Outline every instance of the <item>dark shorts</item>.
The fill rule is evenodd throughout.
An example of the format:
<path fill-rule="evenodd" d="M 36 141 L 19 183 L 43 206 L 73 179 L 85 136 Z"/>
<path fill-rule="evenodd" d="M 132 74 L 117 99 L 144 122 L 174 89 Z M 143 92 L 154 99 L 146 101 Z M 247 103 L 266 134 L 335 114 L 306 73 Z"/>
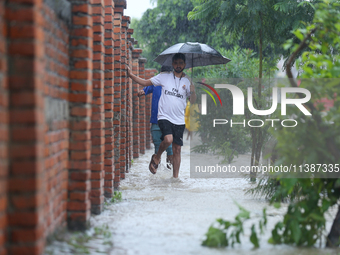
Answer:
<path fill-rule="evenodd" d="M 185 127 L 185 123 L 184 125 L 178 125 L 174 124 L 167 120 L 158 120 L 158 124 L 162 133 L 161 140 L 163 141 L 165 136 L 171 134 L 172 134 L 173 138 L 173 143 L 183 146 L 183 135 Z"/>

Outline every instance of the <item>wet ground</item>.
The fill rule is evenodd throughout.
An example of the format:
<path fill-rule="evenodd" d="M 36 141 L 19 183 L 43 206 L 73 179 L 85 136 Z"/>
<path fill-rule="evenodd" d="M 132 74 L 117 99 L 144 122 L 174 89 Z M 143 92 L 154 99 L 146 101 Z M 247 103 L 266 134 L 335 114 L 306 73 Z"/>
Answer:
<path fill-rule="evenodd" d="M 148 167 L 153 150 L 147 150 L 146 154 L 135 160 L 125 180 L 121 181 L 120 189 L 124 201 L 108 205 L 101 215 L 91 217 L 91 223 L 93 227 L 108 226 L 107 230 L 112 234 L 113 249 L 108 253 L 111 255 L 188 254 L 249 254 L 260 255 L 272 254 L 279 255 L 298 254 L 305 255 L 328 254 L 340 254 L 340 251 L 313 248 L 309 249 L 296 248 L 284 245 L 273 246 L 267 243 L 271 230 L 277 221 L 281 220 L 286 209 L 286 204 L 279 209 L 272 208 L 264 199 L 256 199 L 250 195 L 246 195 L 245 191 L 254 185 L 244 178 L 202 178 L 198 179 L 190 178 L 190 147 L 188 142 L 182 147 L 182 160 L 179 178 L 174 180 L 172 172 L 165 168 L 165 155 L 163 155 L 162 162 L 157 174 L 153 175 L 149 172 Z M 245 236 L 242 240 L 242 245 L 231 248 L 218 249 L 205 247 L 201 244 L 210 225 L 214 223 L 217 218 L 221 218 L 232 221 L 239 212 L 236 202 L 251 212 L 251 220 L 245 224 Z M 253 223 L 257 223 L 261 217 L 263 207 L 267 207 L 268 223 L 266 232 L 261 238 L 259 249 L 253 249 L 253 245 L 249 242 L 250 227 Z M 94 240 L 89 254 L 104 254 L 104 249 L 101 240 Z M 76 254 L 64 247 L 62 251 L 57 245 L 52 245 L 49 250 L 54 250 L 54 254 Z M 244 165 L 249 164 L 249 155 L 240 155 L 234 163 Z M 326 232 L 328 231 L 335 211 L 333 210 L 329 216 Z"/>
<path fill-rule="evenodd" d="M 108 222 L 113 235 L 114 250 L 109 254 L 113 255 L 138 254 L 226 254 L 307 254 L 337 254 L 336 251 L 329 250 L 307 249 L 295 248 L 283 245 L 277 246 L 270 245 L 266 242 L 270 236 L 270 231 L 277 221 L 281 220 L 286 209 L 286 205 L 278 210 L 268 205 L 265 200 L 255 199 L 250 195 L 245 195 L 245 191 L 253 185 L 245 179 L 239 178 L 230 178 L 196 179 L 190 178 L 189 165 L 190 148 L 187 142 L 182 148 L 182 160 L 179 179 L 172 178 L 172 172 L 166 169 L 165 164 L 161 166 L 156 175 L 152 175 L 147 168 L 153 151 L 149 150 L 146 154 L 135 160 L 126 179 L 121 184 L 121 190 L 123 197 L 123 202 L 111 205 L 103 214 L 94 218 L 97 224 Z M 233 220 L 239 211 L 235 201 L 251 212 L 251 221 L 245 224 L 246 236 L 242 241 L 242 246 L 219 249 L 203 247 L 201 243 L 210 225 L 218 218 L 223 218 L 227 220 Z M 267 207 L 268 223 L 266 234 L 261 237 L 260 249 L 253 250 L 253 245 L 249 242 L 250 228 L 251 224 L 257 222 L 261 218 L 263 207 Z M 241 164 L 250 164 L 249 155 L 242 155 L 236 161 Z M 165 163 L 165 154 L 161 161 Z"/>

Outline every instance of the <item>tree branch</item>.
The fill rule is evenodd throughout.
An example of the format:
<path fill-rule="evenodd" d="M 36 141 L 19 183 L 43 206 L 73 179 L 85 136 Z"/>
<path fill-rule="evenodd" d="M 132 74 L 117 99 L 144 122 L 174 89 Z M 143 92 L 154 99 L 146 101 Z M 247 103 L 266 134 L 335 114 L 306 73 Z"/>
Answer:
<path fill-rule="evenodd" d="M 291 55 L 286 63 L 286 73 L 289 79 L 289 81 L 292 87 L 298 87 L 297 83 L 296 83 L 292 74 L 291 67 L 299 52 L 306 48 L 308 45 L 307 41 L 311 38 L 311 35 L 318 29 L 314 28 L 316 29 L 311 30 L 307 35 L 301 42 L 299 46 Z M 313 118 L 316 122 L 318 128 L 321 132 L 322 133 L 328 133 L 328 127 L 324 125 L 322 125 L 322 119 L 320 114 L 311 102 L 307 102 L 306 104 L 309 109 L 311 110 Z M 335 159 L 339 159 L 340 157 L 340 150 L 339 150 L 334 142 L 333 137 L 331 137 L 326 139 L 326 143 L 329 150 Z M 303 97 L 302 96 L 299 92 L 298 95 L 301 99 Z"/>

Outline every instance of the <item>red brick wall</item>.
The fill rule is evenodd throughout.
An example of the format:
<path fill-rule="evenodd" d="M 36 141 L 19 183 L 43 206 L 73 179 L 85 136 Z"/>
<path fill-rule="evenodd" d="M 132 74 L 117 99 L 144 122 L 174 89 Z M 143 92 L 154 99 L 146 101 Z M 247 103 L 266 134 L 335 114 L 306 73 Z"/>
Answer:
<path fill-rule="evenodd" d="M 122 38 L 122 19 L 124 7 L 121 5 L 120 1 L 115 0 L 114 19 L 114 73 L 114 135 L 114 141 L 115 163 L 115 170 L 114 187 L 116 190 L 119 186 L 120 178 L 120 173 L 121 161 L 120 157 L 121 143 L 120 144 L 121 136 L 122 125 L 121 118 L 121 111 L 122 103 L 121 105 L 122 89 L 122 76 L 121 72 L 122 60 L 122 45 L 123 47 Z"/>
<path fill-rule="evenodd" d="M 7 187 L 8 163 L 8 153 L 7 149 L 8 135 L 8 94 L 7 73 L 6 44 L 5 40 L 6 36 L 6 28 L 4 18 L 5 13 L 4 4 L 3 0 L 0 3 L 0 255 L 6 254 L 5 245 L 5 228 L 7 227 L 6 220 L 7 197 L 6 193 Z"/>
<path fill-rule="evenodd" d="M 45 66 L 44 75 L 44 91 L 43 95 L 44 101 L 44 156 L 44 172 L 45 176 L 44 181 L 44 197 L 38 197 L 38 200 L 44 201 L 44 219 L 47 229 L 47 234 L 52 233 L 57 227 L 66 226 L 67 186 L 68 176 L 67 176 L 69 140 L 68 121 L 68 78 L 69 64 L 68 49 L 69 39 L 68 35 L 69 31 L 65 23 L 61 21 L 49 7 L 45 5 L 43 9 L 43 16 L 44 20 L 43 24 L 44 42 L 44 62 Z"/>
<path fill-rule="evenodd" d="M 100 214 L 103 208 L 104 196 L 110 198 L 131 164 L 133 145 L 137 141 L 134 151 L 145 153 L 145 142 L 139 143 L 139 121 L 146 118 L 139 111 L 139 101 L 135 93 L 142 88 L 126 77 L 126 65 L 131 66 L 134 59 L 134 72 L 144 74 L 144 67 L 138 63 L 142 50 L 133 50 L 133 30 L 129 28 L 130 18 L 124 16 L 126 0 L 38 0 L 32 1 L 0 0 L 0 254 L 43 254 L 46 237 L 61 227 L 85 230 L 91 213 Z"/>
<path fill-rule="evenodd" d="M 133 154 L 133 92 L 132 81 L 131 79 L 127 79 L 128 86 L 127 89 L 127 113 L 128 123 L 127 127 L 128 139 L 128 147 L 127 151 L 128 157 L 128 165 L 127 172 L 129 172 L 129 168 L 130 168 L 132 164 Z M 127 65 L 129 65 L 131 69 L 132 68 L 131 64 L 132 60 L 132 54 L 134 39 L 130 37 L 133 33 L 133 29 L 128 29 L 127 32 L 127 38 L 128 42 L 127 51 Z"/>
<path fill-rule="evenodd" d="M 71 0 L 72 7 L 72 26 L 70 32 L 70 49 L 69 53 L 70 59 L 70 70 L 69 74 L 70 84 L 69 98 L 70 104 L 70 123 L 69 127 L 70 131 L 69 166 L 68 202 L 67 206 L 68 224 L 69 228 L 82 230 L 86 228 L 86 223 L 90 216 L 90 209 L 91 205 L 89 197 L 91 186 L 90 177 L 91 179 L 91 125 L 92 103 L 92 93 L 93 45 L 92 10 L 91 1 L 83 1 Z"/>
<path fill-rule="evenodd" d="M 44 151 L 45 147 L 44 140 L 45 123 L 44 110 L 44 76 L 45 68 L 44 27 L 43 6 L 42 1 L 34 1 L 24 2 L 11 0 L 6 2 L 6 11 L 8 35 L 8 80 L 10 97 L 9 98 L 9 153 L 8 157 L 9 165 L 8 188 L 8 201 L 7 214 L 8 218 L 7 239 L 8 254 L 40 254 L 43 250 L 45 242 L 44 238 L 47 231 L 46 213 L 45 211 L 47 204 L 44 200 L 44 196 L 47 189 L 47 168 L 45 168 Z"/>
<path fill-rule="evenodd" d="M 114 140 L 113 117 L 114 114 L 113 109 L 114 85 L 114 77 L 113 73 L 114 69 L 114 43 L 113 24 L 114 8 L 114 4 L 113 0 L 105 0 L 105 26 L 104 24 L 105 32 L 105 43 L 105 61 L 104 59 L 105 66 L 104 77 L 105 75 L 104 94 L 105 124 L 105 147 L 104 162 L 105 178 L 104 191 L 105 197 L 111 197 L 113 193 L 114 172 L 115 168 L 114 163 Z"/>
<path fill-rule="evenodd" d="M 138 84 L 134 82 L 132 83 L 133 91 L 133 158 L 138 158 L 140 154 L 140 130 L 139 126 L 140 110 L 140 99 L 138 96 L 138 91 L 139 91 L 144 87 L 142 87 Z M 135 75 L 139 76 L 139 63 L 138 59 L 139 59 L 141 53 L 140 50 L 134 49 L 132 52 L 132 71 Z"/>
<path fill-rule="evenodd" d="M 140 152 L 141 154 L 145 154 L 146 144 L 146 117 L 145 100 L 146 100 L 145 96 L 141 96 L 143 97 L 140 97 L 140 101 L 139 121 L 139 127 L 140 147 Z M 145 65 L 146 59 L 144 58 L 139 58 L 139 76 L 144 79 L 145 79 Z M 141 89 L 143 88 L 140 85 Z"/>
<path fill-rule="evenodd" d="M 103 208 L 104 196 L 104 174 L 105 176 L 104 168 L 105 136 L 104 130 L 105 126 L 104 97 L 104 59 L 105 55 L 104 40 L 104 18 L 105 14 L 104 5 L 104 0 L 94 0 L 92 5 L 93 27 L 93 74 L 92 87 L 93 91 L 92 108 L 91 140 L 92 141 L 91 160 L 91 191 L 90 195 L 91 205 L 91 212 L 95 214 L 100 214 Z"/>
<path fill-rule="evenodd" d="M 128 79 L 126 75 L 127 53 L 127 33 L 128 27 L 130 23 L 130 17 L 124 16 L 122 17 L 121 46 L 121 128 L 120 137 L 121 135 L 120 144 L 120 175 L 121 179 L 125 179 L 125 173 L 127 169 L 128 165 L 127 159 L 128 159 L 127 153 L 128 145 L 127 138 L 128 140 L 127 133 L 127 93 Z"/>

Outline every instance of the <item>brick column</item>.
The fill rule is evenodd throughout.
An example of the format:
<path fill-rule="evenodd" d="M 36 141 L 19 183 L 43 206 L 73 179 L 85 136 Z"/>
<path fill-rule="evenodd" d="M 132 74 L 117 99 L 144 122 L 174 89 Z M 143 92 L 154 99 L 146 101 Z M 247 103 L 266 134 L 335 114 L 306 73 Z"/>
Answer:
<path fill-rule="evenodd" d="M 128 140 L 128 150 L 127 148 L 128 154 L 128 160 L 127 158 L 129 168 L 131 167 L 133 156 L 133 92 L 132 81 L 131 79 L 127 79 L 128 84 L 127 91 L 127 110 L 128 122 L 127 126 Z M 133 29 L 128 29 L 127 32 L 128 43 L 127 52 L 127 63 L 130 67 L 132 70 L 132 54 L 134 39 L 130 37 L 133 33 Z"/>
<path fill-rule="evenodd" d="M 7 71 L 7 54 L 6 47 L 7 49 L 6 40 L 5 21 L 4 17 L 5 13 L 5 8 L 4 1 L 0 1 L 0 24 L 4 24 L 0 26 L 0 254 L 6 254 L 5 242 L 6 242 L 5 237 L 7 224 L 6 223 L 7 197 L 7 189 L 8 167 L 8 136 L 9 138 L 8 129 L 8 94 Z"/>
<path fill-rule="evenodd" d="M 41 14 L 42 8 L 42 1 L 22 1 L 8 0 L 6 4 L 6 13 L 8 28 L 8 64 L 9 108 L 10 113 L 9 124 L 9 173 L 8 178 L 10 183 L 7 187 L 8 197 L 8 254 L 42 254 L 45 243 L 44 203 L 43 198 L 45 186 L 43 151 L 44 147 L 44 113 L 43 98 L 44 48 L 43 19 Z M 0 225 L 4 225 L 3 213 L 0 217 Z M 6 187 L 1 186 L 0 190 Z"/>
<path fill-rule="evenodd" d="M 91 175 L 91 123 L 92 101 L 92 55 L 93 57 L 92 40 L 93 33 L 92 26 L 92 9 L 90 0 L 86 1 L 70 0 L 72 7 L 72 27 L 70 33 L 70 70 L 69 74 L 70 82 L 70 92 L 69 96 L 70 106 L 70 137 L 69 168 L 68 203 L 67 207 L 68 213 L 68 225 L 69 229 L 82 230 L 86 229 L 87 222 L 90 216 L 90 202 L 89 195 L 91 187 L 90 179 Z"/>
<path fill-rule="evenodd" d="M 67 189 L 68 183 L 69 138 L 69 128 L 68 124 L 69 112 L 69 84 L 68 80 L 69 74 L 69 30 L 67 25 L 71 20 L 71 12 L 70 3 L 65 0 L 59 0 L 57 5 L 53 2 L 46 2 L 43 9 L 44 25 L 44 48 L 45 52 L 44 57 L 45 68 L 44 73 L 44 120 L 45 118 L 44 129 L 44 157 L 45 161 L 44 168 L 45 175 L 44 184 L 45 184 L 44 195 L 40 198 L 44 201 L 44 221 L 47 228 L 45 235 L 51 234 L 58 228 L 66 226 L 68 193 Z M 72 146 L 76 146 L 73 142 Z M 62 10 L 63 15 L 60 15 Z"/>
<path fill-rule="evenodd" d="M 100 214 L 103 208 L 104 196 L 104 178 L 105 174 L 104 169 L 105 136 L 104 123 L 105 119 L 104 112 L 104 56 L 105 52 L 104 43 L 104 17 L 105 13 L 104 8 L 104 0 L 94 0 L 92 5 L 93 23 L 93 78 L 92 87 L 93 91 L 92 112 L 91 135 L 92 144 L 91 159 L 91 191 L 90 195 L 91 205 L 91 212 L 95 214 Z"/>
<path fill-rule="evenodd" d="M 146 122 L 146 114 L 147 114 L 145 110 L 146 106 L 145 102 L 146 100 L 145 96 L 142 97 L 140 97 L 140 103 L 139 122 L 140 134 L 139 132 L 140 138 L 140 152 L 141 154 L 145 154 L 146 144 L 146 123 L 148 123 L 150 121 Z M 145 67 L 146 59 L 144 58 L 139 58 L 139 74 L 141 78 L 145 79 Z"/>
<path fill-rule="evenodd" d="M 123 11 L 126 6 L 126 1 L 118 0 L 114 0 L 115 4 L 114 15 L 114 57 L 115 55 L 114 64 L 114 126 L 114 140 L 115 162 L 115 169 L 114 188 L 118 189 L 120 181 L 121 173 L 120 175 L 121 159 L 121 132 L 122 124 L 121 120 L 122 88 L 122 73 L 121 69 L 122 63 L 122 47 L 123 45 L 121 35 L 122 37 L 122 23 Z"/>
<path fill-rule="evenodd" d="M 105 119 L 105 168 L 105 174 L 104 191 L 105 197 L 112 197 L 114 187 L 113 186 L 115 165 L 114 167 L 114 141 L 113 118 L 113 107 L 114 85 L 114 78 L 113 74 L 114 66 L 114 41 L 113 26 L 114 4 L 113 0 L 105 0 L 105 26 L 104 24 L 105 32 L 105 84 L 104 91 L 105 95 L 104 97 Z"/>
<path fill-rule="evenodd" d="M 139 115 L 140 109 L 140 99 L 138 96 L 138 91 L 142 89 L 142 87 L 138 84 L 134 82 L 132 83 L 133 89 L 133 158 L 138 158 L 140 153 L 140 130 L 139 123 L 140 113 Z M 134 49 L 132 52 L 132 71 L 135 75 L 139 76 L 139 58 L 141 53 L 141 49 Z"/>
<path fill-rule="evenodd" d="M 122 16 L 121 43 L 121 129 L 120 136 L 121 134 L 120 146 L 120 175 L 121 179 L 125 179 L 125 173 L 128 167 L 127 161 L 128 157 L 127 153 L 128 151 L 127 136 L 127 87 L 128 86 L 127 79 L 126 64 L 127 66 L 127 34 L 128 26 L 130 22 L 130 17 Z"/>

